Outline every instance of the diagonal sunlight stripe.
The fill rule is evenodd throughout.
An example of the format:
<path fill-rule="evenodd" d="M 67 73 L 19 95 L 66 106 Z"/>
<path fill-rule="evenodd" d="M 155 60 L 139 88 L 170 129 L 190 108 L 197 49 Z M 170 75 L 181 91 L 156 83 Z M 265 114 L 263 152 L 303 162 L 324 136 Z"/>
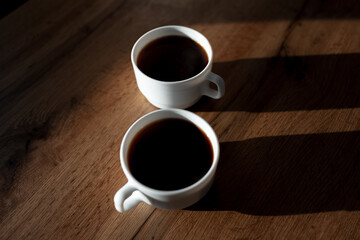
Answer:
<path fill-rule="evenodd" d="M 315 134 L 326 133 L 347 132 L 360 131 L 360 108 L 347 108 L 343 109 L 335 109 L 300 111 L 270 112 L 255 113 L 240 111 L 234 111 L 218 112 L 219 116 L 210 123 L 214 128 L 221 142 L 246 140 L 247 139 L 272 136 L 287 136 L 292 135 Z"/>
<path fill-rule="evenodd" d="M 286 56 L 330 55 L 333 54 L 354 54 L 359 53 L 360 19 L 344 18 L 346 19 L 303 19 L 296 24 L 288 37 L 284 39 L 285 33 L 293 20 L 289 19 L 268 21 L 246 21 L 203 24 L 193 24 L 189 26 L 201 32 L 209 39 L 214 51 L 214 62 L 227 62 L 242 59 L 265 58 L 278 56 L 279 52 L 279 48 L 286 40 Z"/>

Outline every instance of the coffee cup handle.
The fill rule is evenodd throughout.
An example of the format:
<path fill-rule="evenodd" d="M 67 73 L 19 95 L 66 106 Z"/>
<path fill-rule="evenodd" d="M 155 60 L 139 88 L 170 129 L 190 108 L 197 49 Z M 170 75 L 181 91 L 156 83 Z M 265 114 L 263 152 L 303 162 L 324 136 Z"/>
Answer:
<path fill-rule="evenodd" d="M 225 91 L 225 83 L 223 79 L 218 75 L 211 72 L 210 72 L 207 77 L 207 80 L 203 87 L 202 91 L 203 95 L 205 95 L 215 99 L 219 99 L 224 95 Z M 217 90 L 210 88 L 210 82 L 214 83 L 217 87 Z"/>
<path fill-rule="evenodd" d="M 141 202 L 144 202 L 150 205 L 150 201 L 145 195 L 135 188 L 132 184 L 128 182 L 122 188 L 118 190 L 114 197 L 114 202 L 116 210 L 120 212 L 125 212 L 129 210 L 137 205 Z"/>

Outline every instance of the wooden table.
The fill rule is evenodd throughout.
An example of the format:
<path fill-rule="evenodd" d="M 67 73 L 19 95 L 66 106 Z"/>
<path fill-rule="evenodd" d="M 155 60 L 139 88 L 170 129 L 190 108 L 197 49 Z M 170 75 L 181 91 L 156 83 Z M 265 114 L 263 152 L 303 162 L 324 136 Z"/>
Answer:
<path fill-rule="evenodd" d="M 360 4 L 356 1 L 253 0 L 229 1 L 177 1 L 155 0 L 151 1 L 87 0 L 70 1 L 58 0 L 49 1 L 30 0 L 0 20 L 0 201 L 1 239 L 290 239 L 360 239 Z M 125 132 L 135 120 L 157 108 L 147 102 L 137 87 L 130 60 L 130 52 L 133 44 L 143 33 L 156 27 L 169 24 L 185 25 L 200 31 L 210 40 L 214 51 L 214 71 L 225 79 L 227 90 L 225 96 L 218 101 L 205 97 L 189 109 L 207 120 L 217 133 L 221 147 L 221 156 L 215 182 L 209 193 L 195 205 L 183 210 L 163 210 L 140 204 L 129 212 L 121 214 L 114 209 L 113 198 L 116 191 L 127 182 L 119 162 L 119 147 Z"/>

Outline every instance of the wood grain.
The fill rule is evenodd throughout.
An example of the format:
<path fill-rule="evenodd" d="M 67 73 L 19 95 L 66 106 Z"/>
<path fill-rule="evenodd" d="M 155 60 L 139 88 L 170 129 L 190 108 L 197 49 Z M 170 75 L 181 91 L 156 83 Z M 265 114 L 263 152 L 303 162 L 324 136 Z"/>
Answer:
<path fill-rule="evenodd" d="M 162 0 L 142 1 L 51 1 L 33 0 L 27 2 L 0 20 L 0 239 L 268 239 L 360 239 L 360 73 L 360 5 L 355 1 L 287 1 L 283 0 L 269 1 L 166 1 Z M 119 161 L 119 148 L 124 133 L 135 120 L 156 108 L 146 101 L 137 88 L 130 61 L 130 53 L 133 43 L 145 32 L 156 27 L 170 24 L 186 25 L 202 32 L 210 41 L 214 51 L 214 71 L 225 79 L 227 91 L 221 100 L 204 99 L 189 109 L 206 119 L 215 130 L 220 140 L 221 152 L 219 167 L 214 185 L 208 194 L 195 205 L 183 210 L 160 210 L 141 203 L 128 213 L 118 214 L 113 205 L 113 195 L 127 181 L 121 169 Z"/>

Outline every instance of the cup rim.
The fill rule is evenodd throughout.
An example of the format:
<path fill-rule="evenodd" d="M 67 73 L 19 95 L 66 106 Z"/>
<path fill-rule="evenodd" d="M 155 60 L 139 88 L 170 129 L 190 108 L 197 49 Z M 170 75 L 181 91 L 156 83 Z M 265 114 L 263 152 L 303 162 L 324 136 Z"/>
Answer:
<path fill-rule="evenodd" d="M 172 85 L 191 81 L 198 78 L 199 76 L 203 74 L 210 68 L 213 61 L 213 51 L 209 41 L 208 40 L 203 34 L 194 29 L 187 27 L 179 25 L 165 25 L 167 26 L 163 26 L 152 29 L 142 35 L 134 44 L 132 48 L 131 55 L 131 61 L 135 69 L 145 76 L 150 80 L 154 81 L 160 84 L 168 85 Z M 134 58 L 135 50 L 135 49 L 140 42 L 148 35 L 156 31 L 158 31 L 166 28 L 170 28 L 185 29 L 195 32 L 201 36 L 205 41 L 205 43 L 209 46 L 210 52 L 209 52 L 204 49 L 207 55 L 208 59 L 207 65 L 206 65 L 202 71 L 195 75 L 189 78 L 181 80 L 168 82 L 169 81 L 163 81 L 150 77 L 140 70 Z M 194 41 L 201 45 L 201 44 L 189 36 L 186 36 L 192 39 Z M 167 36 L 172 36 L 170 35 L 164 35 Z"/>
<path fill-rule="evenodd" d="M 201 117 L 196 114 L 186 110 L 180 109 L 169 108 L 167 109 L 161 109 L 153 111 L 141 117 L 134 122 L 127 131 L 124 136 L 121 144 L 120 151 L 120 161 L 122 168 L 129 183 L 134 185 L 135 187 L 139 186 L 139 190 L 145 193 L 149 193 L 159 195 L 175 195 L 190 191 L 205 183 L 213 172 L 216 171 L 217 166 L 219 159 L 220 151 L 220 147 L 219 142 L 217 136 L 215 132 L 208 122 Z M 132 139 L 128 140 L 129 135 L 134 127 L 146 118 L 150 116 L 155 114 L 159 114 L 161 112 L 174 112 L 178 114 L 188 121 L 192 122 L 194 124 L 204 132 L 209 138 L 213 151 L 213 160 L 211 166 L 207 172 L 200 179 L 194 183 L 186 187 L 174 190 L 161 190 L 152 188 L 145 185 L 137 180 L 131 173 L 126 162 L 127 160 L 127 156 L 125 156 L 125 151 L 124 146 L 126 141 L 130 141 L 131 144 Z M 211 131 L 209 132 L 204 130 L 204 128 L 195 123 L 185 116 L 185 114 L 189 114 L 196 118 L 204 124 Z M 148 122 L 140 129 L 142 129 L 152 122 Z M 211 140 L 209 135 L 212 135 L 214 142 Z M 166 117 L 158 119 L 166 119 Z"/>

